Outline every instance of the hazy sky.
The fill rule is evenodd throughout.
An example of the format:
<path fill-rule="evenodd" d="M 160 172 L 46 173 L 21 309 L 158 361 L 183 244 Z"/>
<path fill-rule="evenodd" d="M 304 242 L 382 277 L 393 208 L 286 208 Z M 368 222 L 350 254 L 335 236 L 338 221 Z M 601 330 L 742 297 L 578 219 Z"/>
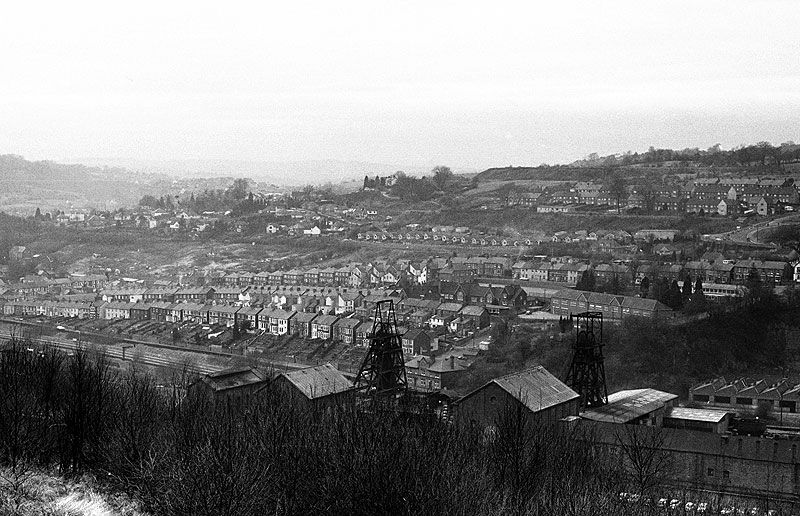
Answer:
<path fill-rule="evenodd" d="M 800 4 L 796 0 L 652 1 L 520 2 L 329 2 L 161 2 L 130 2 L 122 9 L 113 2 L 11 2 L 3 7 L 4 26 L 0 32 L 0 153 L 17 153 L 32 159 L 115 157 L 148 159 L 355 160 L 421 166 L 436 164 L 475 168 L 572 161 L 591 152 L 608 153 L 649 147 L 730 146 L 746 142 L 800 140 Z"/>

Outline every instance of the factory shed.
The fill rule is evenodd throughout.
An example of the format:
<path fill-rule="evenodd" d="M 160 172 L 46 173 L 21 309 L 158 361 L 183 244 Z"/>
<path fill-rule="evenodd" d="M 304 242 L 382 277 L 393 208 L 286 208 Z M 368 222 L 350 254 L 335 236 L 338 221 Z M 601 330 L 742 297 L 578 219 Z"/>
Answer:
<path fill-rule="evenodd" d="M 581 418 L 599 422 L 630 424 L 639 424 L 653 426 L 660 426 L 667 408 L 671 407 L 678 396 L 673 394 L 647 388 L 648 389 L 639 389 L 619 391 L 608 396 L 608 404 L 586 410 L 580 413 Z"/>
<path fill-rule="evenodd" d="M 467 424 L 485 429 L 496 428 L 501 419 L 510 414 L 519 414 L 538 423 L 551 424 L 565 417 L 577 414 L 579 405 L 579 395 L 541 366 L 535 367 L 493 379 L 483 386 L 468 394 L 459 401 L 457 412 L 460 420 Z"/>
<path fill-rule="evenodd" d="M 719 410 L 678 407 L 672 407 L 663 418 L 663 426 L 666 428 L 673 428 L 721 434 L 725 433 L 728 429 L 731 416 L 730 412 Z"/>
<path fill-rule="evenodd" d="M 339 405 L 350 402 L 353 397 L 353 383 L 329 363 L 321 365 L 279 374 L 268 387 L 274 392 L 287 397 L 297 404 L 305 406 L 309 409 Z"/>

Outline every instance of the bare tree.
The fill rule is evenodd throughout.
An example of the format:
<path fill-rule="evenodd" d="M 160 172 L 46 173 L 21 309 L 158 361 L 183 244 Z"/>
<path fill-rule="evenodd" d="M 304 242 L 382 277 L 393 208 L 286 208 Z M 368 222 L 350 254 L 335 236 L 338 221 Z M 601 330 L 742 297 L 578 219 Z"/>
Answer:
<path fill-rule="evenodd" d="M 665 448 L 669 445 L 670 436 L 667 430 L 660 427 L 622 424 L 617 426 L 615 440 L 622 452 L 625 472 L 628 478 L 639 494 L 647 494 L 663 485 L 670 477 L 673 471 L 672 455 Z"/>

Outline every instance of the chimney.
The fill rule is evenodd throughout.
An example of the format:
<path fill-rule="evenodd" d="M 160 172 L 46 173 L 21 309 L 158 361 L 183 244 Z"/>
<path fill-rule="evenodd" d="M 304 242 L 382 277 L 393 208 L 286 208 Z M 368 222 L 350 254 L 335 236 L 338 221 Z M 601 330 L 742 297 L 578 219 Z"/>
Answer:
<path fill-rule="evenodd" d="M 452 354 L 449 358 L 450 364 L 450 369 L 454 369 L 454 357 Z"/>

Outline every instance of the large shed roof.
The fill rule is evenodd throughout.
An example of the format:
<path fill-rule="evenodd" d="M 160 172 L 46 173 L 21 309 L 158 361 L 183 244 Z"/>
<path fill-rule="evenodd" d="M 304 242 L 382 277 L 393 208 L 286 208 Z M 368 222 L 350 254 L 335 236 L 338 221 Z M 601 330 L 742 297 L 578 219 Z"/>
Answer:
<path fill-rule="evenodd" d="M 329 395 L 341 393 L 351 389 L 353 385 L 345 376 L 329 363 L 318 366 L 306 368 L 282 374 L 282 376 L 298 389 L 303 395 L 309 399 L 318 399 Z"/>
<path fill-rule="evenodd" d="M 665 406 L 665 404 L 677 398 L 677 395 L 647 388 L 645 389 L 624 390 L 608 395 L 608 404 L 581 412 L 580 416 L 586 419 L 603 422 L 626 423 L 651 413 Z"/>

